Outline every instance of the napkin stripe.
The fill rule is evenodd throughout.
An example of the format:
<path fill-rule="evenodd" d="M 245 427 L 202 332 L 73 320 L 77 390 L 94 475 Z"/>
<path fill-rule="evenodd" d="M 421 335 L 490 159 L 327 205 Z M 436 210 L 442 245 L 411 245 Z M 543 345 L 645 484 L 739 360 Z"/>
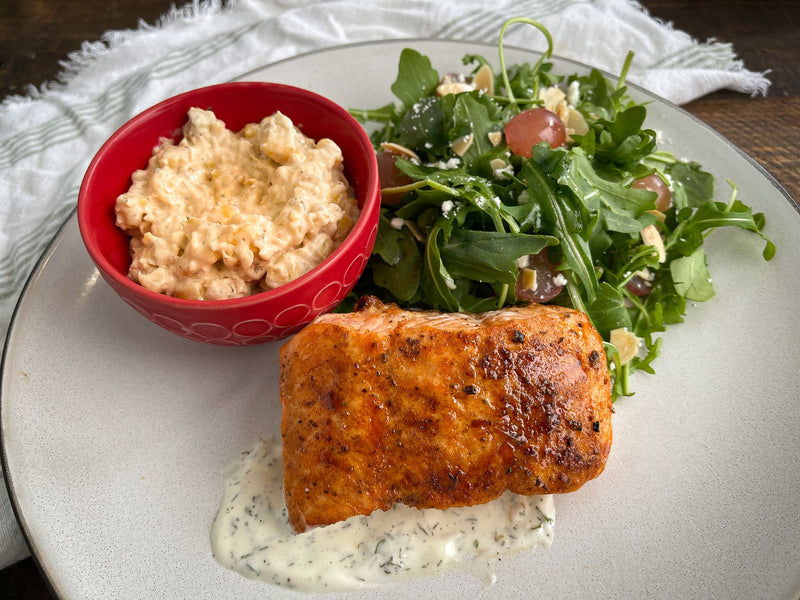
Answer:
<path fill-rule="evenodd" d="M 8 168 L 30 155 L 40 152 L 42 148 L 64 143 L 80 137 L 96 122 L 107 122 L 120 113 L 123 107 L 153 80 L 165 79 L 215 54 L 221 50 L 234 44 L 242 37 L 257 27 L 260 23 L 255 23 L 247 27 L 238 29 L 181 49 L 170 54 L 153 69 L 147 72 L 140 71 L 123 80 L 100 96 L 89 102 L 72 107 L 64 107 L 65 116 L 51 121 L 29 131 L 24 132 L 0 142 L 0 169 Z"/>
<path fill-rule="evenodd" d="M 497 10 L 477 9 L 469 12 L 450 23 L 435 33 L 434 37 L 487 41 L 496 39 L 499 31 L 504 22 L 511 18 L 518 17 L 524 17 L 536 19 L 561 11 L 574 4 L 587 2 L 587 0 L 550 0 L 546 2 L 535 1 L 517 2 L 513 3 L 513 11 L 499 15 Z"/>
<path fill-rule="evenodd" d="M 18 237 L 18 241 L 3 258 L 0 262 L 0 300 L 5 300 L 17 295 L 29 274 L 31 258 L 40 256 L 74 208 L 75 202 L 78 192 L 78 187 L 73 187 L 53 204 L 47 218 L 40 222 L 34 229 L 26 230 L 24 235 Z"/>
<path fill-rule="evenodd" d="M 149 78 L 147 74 L 136 74 L 114 88 L 110 89 L 90 103 L 72 107 L 66 106 L 62 109 L 65 116 L 46 123 L 39 127 L 5 140 L 0 146 L 0 168 L 7 168 L 33 154 L 40 152 L 42 148 L 55 146 L 81 137 L 94 122 L 102 122 L 120 110 L 128 98 L 133 96 L 146 86 Z"/>
<path fill-rule="evenodd" d="M 184 52 L 177 52 L 167 56 L 167 60 L 160 63 L 158 67 L 152 71 L 156 78 L 162 78 L 170 76 L 217 53 L 224 48 L 231 45 L 247 34 L 261 25 L 258 21 L 249 26 L 229 32 L 213 38 L 210 43 L 206 40 L 184 49 Z"/>
<path fill-rule="evenodd" d="M 713 42 L 698 44 L 683 48 L 676 52 L 667 55 L 653 64 L 654 67 L 665 68 L 698 68 L 728 70 L 741 68 L 743 62 L 736 59 L 731 45 Z"/>

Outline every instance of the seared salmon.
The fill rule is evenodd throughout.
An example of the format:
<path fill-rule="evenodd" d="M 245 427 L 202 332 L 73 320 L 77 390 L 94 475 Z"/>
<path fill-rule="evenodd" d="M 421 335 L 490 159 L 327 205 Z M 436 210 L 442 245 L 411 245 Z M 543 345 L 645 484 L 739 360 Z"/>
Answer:
<path fill-rule="evenodd" d="M 603 471 L 612 440 L 610 379 L 601 337 L 583 313 L 564 307 L 533 304 L 478 314 L 404 310 L 368 296 L 353 313 L 321 315 L 287 342 L 280 350 L 284 491 L 290 524 L 297 533 L 401 503 L 418 508 L 444 508 L 479 504 L 493 500 L 506 490 L 525 495 L 573 492 Z"/>

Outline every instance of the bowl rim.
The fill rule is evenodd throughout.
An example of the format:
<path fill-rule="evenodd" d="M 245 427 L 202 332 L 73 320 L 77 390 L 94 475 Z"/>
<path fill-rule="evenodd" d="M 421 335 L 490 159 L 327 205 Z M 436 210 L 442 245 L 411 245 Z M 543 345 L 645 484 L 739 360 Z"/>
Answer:
<path fill-rule="evenodd" d="M 204 86 L 174 95 L 144 109 L 132 117 L 111 134 L 103 143 L 92 158 L 83 176 L 79 190 L 76 209 L 79 231 L 85 247 L 103 276 L 135 294 L 161 305 L 205 310 L 227 308 L 247 307 L 264 301 L 294 293 L 330 268 L 333 262 L 352 244 L 354 239 L 370 233 L 366 230 L 378 227 L 380 203 L 380 185 L 376 154 L 368 134 L 362 126 L 345 108 L 322 95 L 307 89 L 275 82 L 253 81 L 234 81 Z M 200 300 L 180 298 L 156 292 L 134 281 L 126 274 L 120 273 L 94 244 L 88 244 L 84 232 L 88 215 L 88 204 L 85 199 L 90 184 L 106 154 L 152 113 L 174 104 L 179 104 L 185 99 L 221 88 L 246 88 L 267 88 L 282 93 L 302 94 L 325 109 L 339 114 L 354 130 L 360 146 L 369 158 L 366 180 L 364 184 L 366 194 L 359 215 L 347 236 L 323 261 L 301 276 L 278 287 L 237 298 L 218 300 Z"/>

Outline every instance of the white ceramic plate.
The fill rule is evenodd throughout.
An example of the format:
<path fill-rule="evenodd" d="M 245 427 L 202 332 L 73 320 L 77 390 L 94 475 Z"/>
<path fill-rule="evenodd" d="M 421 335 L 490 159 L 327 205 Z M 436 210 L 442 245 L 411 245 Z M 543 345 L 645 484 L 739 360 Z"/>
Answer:
<path fill-rule="evenodd" d="M 737 230 L 715 232 L 708 240 L 709 261 L 717 296 L 710 302 L 690 308 L 687 322 L 668 331 L 655 376 L 635 376 L 636 395 L 616 403 L 614 446 L 604 475 L 573 494 L 557 498 L 556 536 L 552 548 L 513 556 L 496 565 L 497 582 L 492 586 L 464 572 L 378 590 L 370 598 L 721 598 L 796 598 L 800 590 L 800 391 L 798 298 L 800 294 L 800 214 L 773 180 L 728 142 L 681 110 L 637 91 L 637 99 L 651 101 L 648 125 L 663 132 L 663 147 L 697 160 L 717 176 L 719 199 L 728 200 L 726 176 L 736 181 L 740 198 L 764 212 L 779 255 L 769 264 L 761 259 L 762 240 Z M 221 498 L 224 467 L 260 438 L 278 431 L 280 411 L 276 388 L 278 344 L 249 348 L 212 347 L 179 338 L 146 321 L 118 299 L 98 275 L 83 248 L 74 217 L 68 221 L 39 264 L 18 307 L 7 343 L 2 382 L 3 450 L 11 494 L 33 552 L 56 593 L 62 598 L 291 598 L 301 594 L 245 579 L 220 567 L 211 556 L 208 531 Z M 411 45 L 431 57 L 440 72 L 459 70 L 463 54 L 479 51 L 494 59 L 494 47 L 451 42 L 403 41 L 346 47 L 287 60 L 244 77 L 305 86 L 350 107 L 378 107 L 388 102 L 400 49 Z M 535 60 L 531 55 L 509 49 L 508 61 Z M 575 64 L 556 61 L 560 73 L 578 70 Z"/>

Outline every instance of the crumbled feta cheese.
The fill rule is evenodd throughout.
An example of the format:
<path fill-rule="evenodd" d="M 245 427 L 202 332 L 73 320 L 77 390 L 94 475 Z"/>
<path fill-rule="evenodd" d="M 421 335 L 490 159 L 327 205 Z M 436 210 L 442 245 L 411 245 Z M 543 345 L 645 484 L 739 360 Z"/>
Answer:
<path fill-rule="evenodd" d="M 553 282 L 555 285 L 566 286 L 568 282 L 564 275 L 560 273 L 559 273 L 553 278 Z"/>
<path fill-rule="evenodd" d="M 453 200 L 446 200 L 442 202 L 441 209 L 443 215 L 446 219 L 455 206 Z"/>
<path fill-rule="evenodd" d="M 405 224 L 405 220 L 401 218 L 397 217 L 390 219 L 390 226 L 397 230 L 401 230 Z"/>
<path fill-rule="evenodd" d="M 437 161 L 428 165 L 442 170 L 449 169 L 453 169 L 458 168 L 461 162 L 459 158 L 454 157 L 446 161 Z"/>
<path fill-rule="evenodd" d="M 513 175 L 513 168 L 511 164 L 499 158 L 495 158 L 490 161 L 489 165 L 492 169 L 494 177 L 499 180 L 506 179 L 508 175 Z"/>
<path fill-rule="evenodd" d="M 567 90 L 566 97 L 567 103 L 571 106 L 576 106 L 579 100 L 580 86 L 578 80 L 573 80 L 569 85 Z"/>

